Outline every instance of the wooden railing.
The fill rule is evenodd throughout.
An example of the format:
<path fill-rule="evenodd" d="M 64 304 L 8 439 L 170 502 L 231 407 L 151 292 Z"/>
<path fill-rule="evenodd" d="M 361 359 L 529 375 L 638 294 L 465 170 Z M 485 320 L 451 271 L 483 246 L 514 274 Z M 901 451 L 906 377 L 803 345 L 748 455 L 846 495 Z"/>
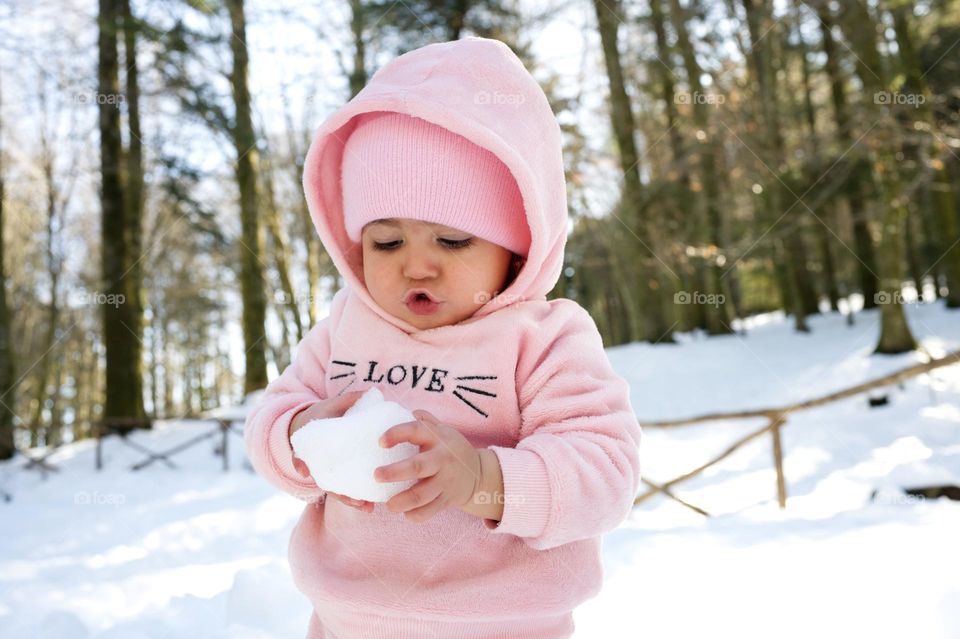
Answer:
<path fill-rule="evenodd" d="M 201 433 L 164 451 L 154 451 L 134 441 L 127 437 L 132 427 L 139 426 L 144 420 L 130 419 L 126 418 L 101 421 L 95 423 L 95 434 L 97 441 L 95 459 L 95 466 L 98 471 L 103 468 L 102 453 L 102 444 L 104 436 L 110 434 L 120 435 L 117 440 L 129 447 L 145 455 L 144 459 L 132 465 L 129 470 L 138 471 L 156 461 L 161 461 L 170 468 L 176 469 L 177 467 L 170 457 L 201 442 L 219 435 L 221 439 L 217 452 L 222 458 L 222 470 L 229 470 L 228 444 L 230 431 L 242 436 L 241 432 L 234 429 L 234 423 L 243 423 L 243 418 L 186 417 L 176 419 L 177 423 L 188 421 L 202 423 L 214 422 L 216 426 L 212 429 Z"/>
<path fill-rule="evenodd" d="M 772 438 L 773 461 L 776 471 L 777 493 L 778 502 L 781 509 L 786 507 L 787 492 L 783 469 L 783 454 L 781 431 L 787 420 L 787 415 L 817 407 L 870 391 L 875 388 L 894 384 L 941 367 L 960 363 L 960 349 L 942 357 L 908 367 L 901 370 L 830 394 L 785 406 L 726 413 L 714 413 L 676 420 L 639 422 L 642 428 L 672 428 L 714 421 L 756 418 L 764 418 L 768 421 L 763 427 L 753 431 L 737 440 L 718 455 L 705 463 L 681 475 L 661 484 L 642 478 L 642 482 L 651 488 L 648 492 L 638 495 L 633 504 L 638 505 L 659 492 L 704 516 L 710 516 L 705 510 L 682 499 L 672 492 L 673 487 L 700 474 L 708 468 L 718 463 L 751 441 L 769 432 Z"/>

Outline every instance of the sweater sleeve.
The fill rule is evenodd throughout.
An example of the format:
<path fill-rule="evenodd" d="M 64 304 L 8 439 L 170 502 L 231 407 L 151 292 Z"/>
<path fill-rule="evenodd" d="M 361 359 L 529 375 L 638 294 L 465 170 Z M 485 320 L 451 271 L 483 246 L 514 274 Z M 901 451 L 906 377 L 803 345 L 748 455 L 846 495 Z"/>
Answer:
<path fill-rule="evenodd" d="M 642 432 L 630 403 L 628 383 L 613 371 L 592 318 L 583 307 L 566 305 L 572 310 L 560 321 L 553 341 L 522 356 L 517 376 L 527 374 L 520 390 L 521 433 L 516 448 L 491 446 L 499 460 L 504 480 L 504 508 L 501 521 L 485 520 L 486 527 L 494 533 L 509 533 L 522 538 L 532 548 L 543 550 L 606 533 L 621 523 L 629 514 L 640 484 L 639 444 Z"/>
<path fill-rule="evenodd" d="M 303 501 L 322 501 L 327 494 L 311 479 L 302 477 L 293 467 L 293 453 L 288 434 L 290 423 L 296 414 L 318 400 L 326 399 L 324 389 L 325 367 L 330 352 L 329 335 L 330 316 L 314 326 L 298 345 L 292 362 L 277 379 L 270 383 L 247 416 L 244 433 L 247 453 L 256 472 L 276 487 Z"/>

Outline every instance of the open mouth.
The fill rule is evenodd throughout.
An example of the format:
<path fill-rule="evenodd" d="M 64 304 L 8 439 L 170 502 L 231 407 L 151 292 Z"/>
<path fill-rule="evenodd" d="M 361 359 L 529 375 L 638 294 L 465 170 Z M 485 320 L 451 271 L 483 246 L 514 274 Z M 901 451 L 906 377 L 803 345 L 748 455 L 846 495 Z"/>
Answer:
<path fill-rule="evenodd" d="M 435 297 L 428 291 L 425 289 L 414 289 L 409 291 L 404 298 L 404 303 L 419 302 L 423 302 L 427 301 L 435 303 L 439 303 L 442 301 Z"/>
<path fill-rule="evenodd" d="M 442 302 L 437 300 L 428 292 L 424 290 L 414 290 L 407 293 L 405 299 L 405 303 L 410 310 L 419 315 L 428 315 L 436 312 Z"/>

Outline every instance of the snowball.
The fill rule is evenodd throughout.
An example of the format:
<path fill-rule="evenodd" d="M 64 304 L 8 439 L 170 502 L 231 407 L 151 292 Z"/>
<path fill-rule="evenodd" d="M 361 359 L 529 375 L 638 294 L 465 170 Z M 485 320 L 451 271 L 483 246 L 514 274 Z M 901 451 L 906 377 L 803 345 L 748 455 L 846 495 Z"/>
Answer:
<path fill-rule="evenodd" d="M 372 386 L 340 417 L 312 420 L 294 433 L 290 440 L 297 457 L 306 463 L 314 480 L 320 488 L 356 499 L 374 502 L 384 502 L 417 483 L 417 479 L 394 482 L 379 482 L 374 479 L 374 470 L 379 467 L 400 461 L 419 453 L 419 446 L 405 442 L 386 448 L 379 447 L 379 437 L 393 425 L 415 420 L 414 415 L 396 402 L 386 401 L 378 388 Z"/>

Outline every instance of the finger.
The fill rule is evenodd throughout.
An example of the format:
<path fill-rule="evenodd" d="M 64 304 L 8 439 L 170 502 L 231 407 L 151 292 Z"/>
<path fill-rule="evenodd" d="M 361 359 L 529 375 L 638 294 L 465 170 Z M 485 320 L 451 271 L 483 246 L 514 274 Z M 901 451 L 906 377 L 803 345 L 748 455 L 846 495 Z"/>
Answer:
<path fill-rule="evenodd" d="M 439 469 L 436 454 L 428 452 L 414 455 L 401 461 L 377 468 L 374 472 L 374 479 L 379 482 L 392 482 L 425 478 L 435 475 Z"/>
<path fill-rule="evenodd" d="M 404 515 L 409 520 L 417 523 L 421 523 L 428 520 L 439 512 L 445 509 L 447 505 L 447 501 L 445 497 L 441 495 L 428 503 L 416 508 L 406 511 Z"/>
<path fill-rule="evenodd" d="M 433 429 L 418 421 L 412 421 L 395 425 L 388 429 L 381 435 L 380 442 L 381 447 L 388 448 L 402 442 L 408 442 L 422 446 L 429 446 L 436 443 L 437 439 Z"/>
<path fill-rule="evenodd" d="M 310 476 L 310 472 L 308 467 L 300 458 L 293 456 L 293 465 L 296 471 L 302 476 L 306 478 Z"/>
<path fill-rule="evenodd" d="M 387 503 L 387 508 L 394 512 L 404 512 L 424 505 L 429 503 L 438 497 L 442 492 L 442 487 L 438 478 L 436 476 L 419 482 L 410 488 L 392 497 Z"/>
<path fill-rule="evenodd" d="M 344 496 L 340 495 L 336 496 L 337 500 L 349 506 L 359 509 L 363 509 L 362 504 L 360 501 Z"/>
<path fill-rule="evenodd" d="M 337 499 L 347 503 L 362 505 L 373 504 L 373 502 L 353 498 L 331 491 L 326 491 L 327 494 L 336 498 Z"/>
<path fill-rule="evenodd" d="M 439 424 L 439 420 L 429 412 L 423 409 L 418 409 L 411 412 L 417 420 L 431 424 Z"/>
<path fill-rule="evenodd" d="M 334 401 L 336 410 L 342 414 L 344 412 L 359 400 L 359 398 L 367 391 L 352 391 L 354 392 L 349 392 L 334 398 Z"/>
<path fill-rule="evenodd" d="M 370 513 L 374 512 L 374 503 L 369 501 L 363 500 L 358 500 L 358 501 L 355 507 L 362 511 Z"/>

